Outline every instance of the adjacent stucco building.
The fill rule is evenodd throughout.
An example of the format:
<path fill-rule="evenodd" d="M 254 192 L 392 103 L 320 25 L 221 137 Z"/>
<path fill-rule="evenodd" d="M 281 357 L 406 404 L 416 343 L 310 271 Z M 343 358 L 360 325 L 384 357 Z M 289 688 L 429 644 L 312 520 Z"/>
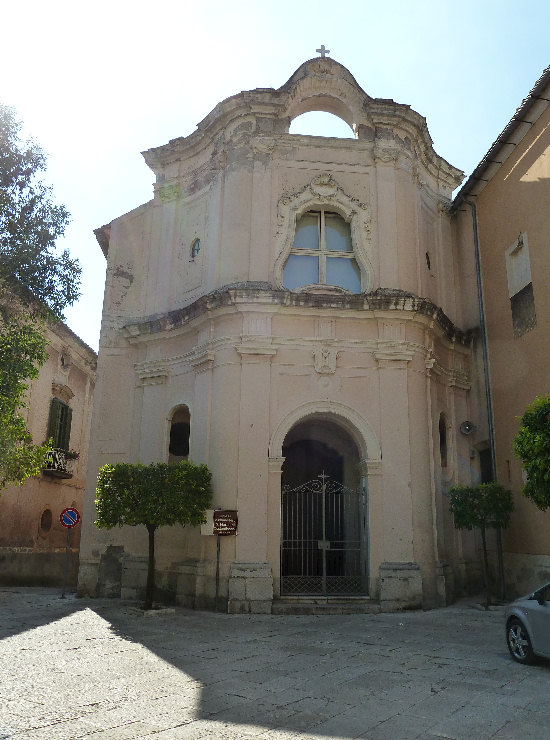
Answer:
<path fill-rule="evenodd" d="M 456 197 L 455 204 L 458 237 L 472 242 L 474 221 L 477 228 L 477 243 L 485 309 L 488 364 L 492 403 L 496 469 L 498 481 L 515 492 L 515 509 L 510 528 L 504 534 L 504 562 L 508 595 L 515 596 L 533 589 L 550 580 L 550 513 L 540 511 L 520 493 L 523 481 L 521 463 L 513 454 L 512 443 L 519 428 L 519 420 L 528 403 L 550 392 L 550 297 L 548 286 L 550 269 L 550 67 L 544 72 L 502 133 Z"/>
<path fill-rule="evenodd" d="M 79 590 L 91 594 L 137 596 L 145 585 L 146 528 L 100 531 L 93 526 L 95 482 L 100 464 L 188 459 L 208 464 L 213 472 L 214 508 L 238 510 L 238 535 L 220 538 L 219 597 L 230 611 L 272 611 L 289 604 L 343 598 L 390 608 L 442 605 L 478 581 L 478 561 L 473 534 L 456 532 L 450 519 L 446 490 L 455 483 L 478 483 L 489 442 L 480 359 L 475 259 L 470 239 L 456 237 L 450 199 L 463 174 L 435 153 L 425 119 L 406 105 L 369 97 L 343 66 L 326 57 L 306 61 L 280 89 L 262 88 L 237 94 L 220 103 L 191 135 L 143 153 L 156 178 L 153 199 L 96 232 L 108 265 L 81 548 Z M 158 532 L 157 566 L 160 589 L 184 605 L 213 606 L 216 592 L 217 537 L 171 526 Z M 356 138 L 340 139 L 288 134 L 293 118 L 313 109 L 335 113 L 349 124 Z"/>
<path fill-rule="evenodd" d="M 22 486 L 10 486 L 0 492 L 0 583 L 14 585 L 61 585 L 64 579 L 65 553 L 68 532 L 60 523 L 60 514 L 66 507 L 75 507 L 82 512 L 97 357 L 95 352 L 90 348 L 62 322 L 46 326 L 48 360 L 40 369 L 38 378 L 28 382 L 27 407 L 21 411 L 33 440 L 40 444 L 51 437 L 54 449 L 41 475 L 28 479 Z M 76 525 L 70 534 L 67 585 L 76 585 L 77 578 L 80 525 Z"/>

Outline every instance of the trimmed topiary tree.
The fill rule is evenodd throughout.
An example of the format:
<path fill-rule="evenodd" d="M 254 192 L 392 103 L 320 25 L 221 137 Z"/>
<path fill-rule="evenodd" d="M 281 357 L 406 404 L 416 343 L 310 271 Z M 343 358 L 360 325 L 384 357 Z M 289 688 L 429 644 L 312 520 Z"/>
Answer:
<path fill-rule="evenodd" d="M 532 501 L 542 512 L 550 506 L 550 396 L 537 397 L 526 409 L 521 419 L 520 429 L 513 442 L 513 447 L 515 455 L 522 460 L 527 480 L 522 490 L 524 495 Z"/>
<path fill-rule="evenodd" d="M 176 524 L 196 526 L 206 521 L 205 512 L 211 501 L 211 473 L 206 465 L 197 465 L 187 461 L 178 464 L 156 463 L 150 465 L 121 463 L 103 466 L 99 472 L 96 493 L 97 518 L 94 524 L 103 529 L 126 525 L 132 526 L 143 525 L 147 528 L 149 539 L 148 571 L 144 609 L 152 609 L 155 584 L 155 532 L 158 527 Z"/>
<path fill-rule="evenodd" d="M 486 539 L 486 530 L 490 528 L 505 528 L 509 526 L 512 511 L 514 507 L 513 502 L 512 492 L 496 482 L 490 482 L 474 487 L 456 486 L 450 489 L 450 507 L 454 520 L 454 524 L 457 529 L 479 529 L 481 533 L 483 550 L 482 565 L 483 578 L 488 608 L 491 602 L 491 597 L 488 573 L 488 561 Z"/>

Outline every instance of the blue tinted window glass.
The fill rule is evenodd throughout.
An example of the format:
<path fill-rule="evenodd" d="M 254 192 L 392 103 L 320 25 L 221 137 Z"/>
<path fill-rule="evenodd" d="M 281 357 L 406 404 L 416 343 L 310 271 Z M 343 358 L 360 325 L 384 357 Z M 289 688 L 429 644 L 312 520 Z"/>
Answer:
<path fill-rule="evenodd" d="M 325 214 L 325 237 L 326 249 L 331 250 L 345 251 L 352 252 L 353 250 L 351 236 L 350 225 L 339 216 L 335 214 Z"/>
<path fill-rule="evenodd" d="M 361 287 L 360 271 L 355 259 L 350 259 L 343 257 L 327 257 L 326 262 L 326 283 L 330 285 L 335 285 L 344 288 L 353 293 L 361 293 Z"/>
<path fill-rule="evenodd" d="M 307 213 L 297 221 L 293 248 L 314 249 L 319 249 L 319 214 Z"/>
<path fill-rule="evenodd" d="M 291 254 L 284 268 L 283 275 L 283 286 L 291 291 L 304 285 L 315 284 L 319 283 L 318 257 L 303 255 L 297 255 Z"/>

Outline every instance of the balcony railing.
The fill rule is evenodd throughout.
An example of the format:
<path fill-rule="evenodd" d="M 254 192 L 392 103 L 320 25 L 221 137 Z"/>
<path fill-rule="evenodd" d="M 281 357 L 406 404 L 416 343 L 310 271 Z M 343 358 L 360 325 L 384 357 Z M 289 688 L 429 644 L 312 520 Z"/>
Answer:
<path fill-rule="evenodd" d="M 54 448 L 47 455 L 44 468 L 42 470 L 43 474 L 55 477 L 68 479 L 73 477 L 73 474 L 70 469 L 73 460 L 67 460 L 65 450 Z"/>

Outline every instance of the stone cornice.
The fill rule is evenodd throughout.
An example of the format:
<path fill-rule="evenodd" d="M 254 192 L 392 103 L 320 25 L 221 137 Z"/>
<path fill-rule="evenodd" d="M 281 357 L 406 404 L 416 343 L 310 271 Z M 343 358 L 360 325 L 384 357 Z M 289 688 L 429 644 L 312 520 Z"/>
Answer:
<path fill-rule="evenodd" d="M 470 345 L 470 335 L 457 328 L 443 311 L 429 300 L 403 291 L 390 289 L 378 289 L 372 293 L 360 294 L 322 294 L 296 293 L 284 290 L 273 290 L 267 283 L 240 283 L 222 288 L 202 297 L 185 307 L 167 313 L 146 318 L 142 321 L 126 325 L 121 331 L 131 345 L 159 339 L 163 336 L 186 329 L 194 321 L 226 309 L 241 310 L 244 304 L 255 305 L 264 310 L 272 310 L 272 306 L 279 310 L 306 310 L 319 311 L 323 310 L 354 313 L 373 313 L 377 317 L 384 314 L 402 313 L 404 318 L 417 319 L 434 323 L 449 341 L 466 346 Z"/>

